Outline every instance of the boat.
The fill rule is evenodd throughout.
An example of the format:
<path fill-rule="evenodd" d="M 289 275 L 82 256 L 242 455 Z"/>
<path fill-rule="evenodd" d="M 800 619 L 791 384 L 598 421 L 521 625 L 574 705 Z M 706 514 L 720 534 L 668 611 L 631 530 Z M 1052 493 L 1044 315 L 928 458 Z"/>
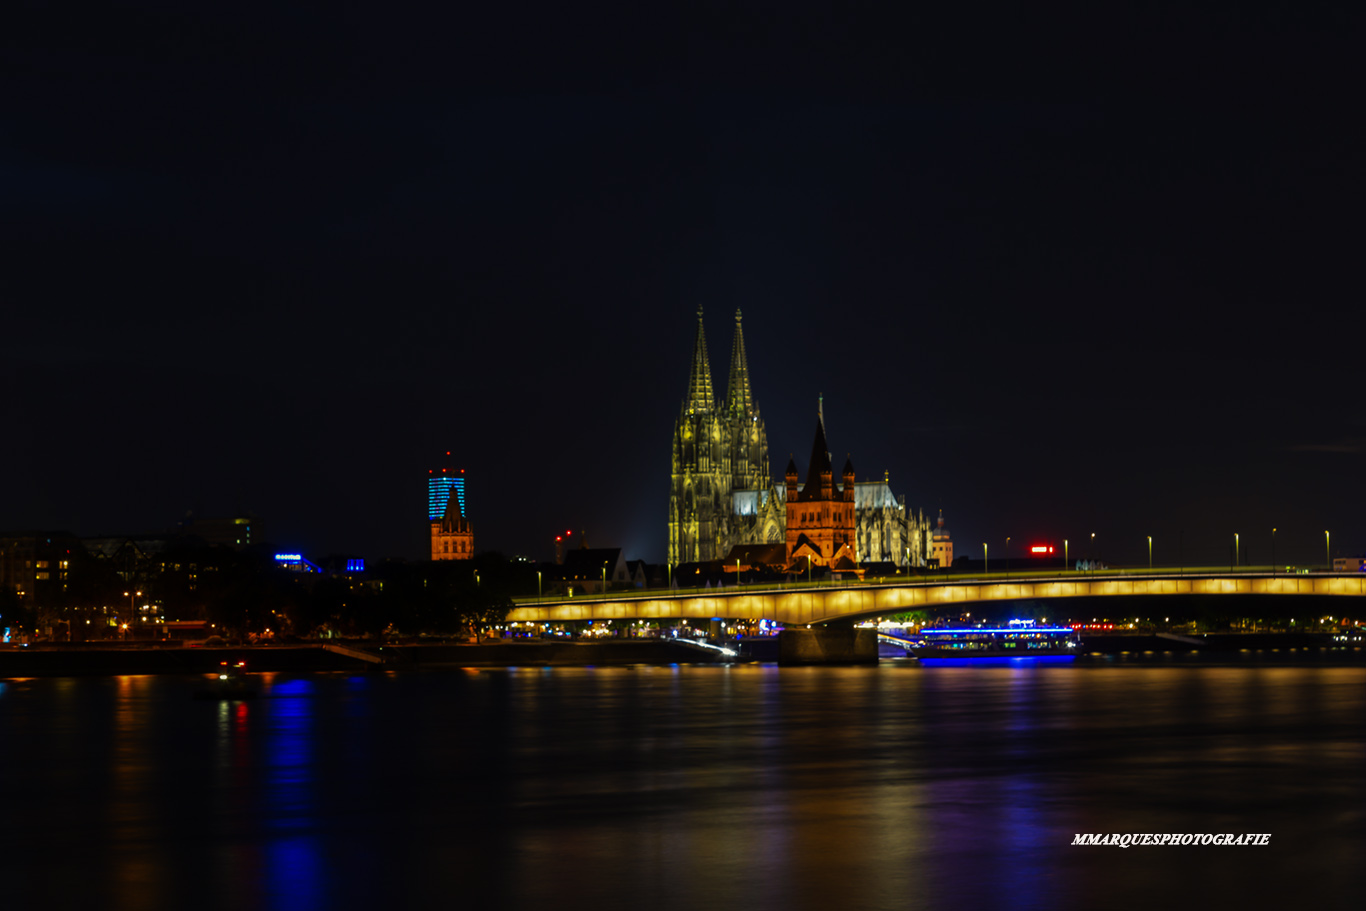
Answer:
<path fill-rule="evenodd" d="M 255 698 L 257 694 L 255 686 L 245 672 L 245 661 L 230 663 L 225 661 L 220 663 L 220 670 L 208 680 L 206 686 L 195 693 L 198 699 L 218 700 L 242 700 Z"/>
<path fill-rule="evenodd" d="M 924 628 L 908 650 L 915 657 L 921 659 L 1013 658 L 1074 657 L 1080 649 L 1078 632 L 1068 627 L 1037 626 L 1033 621 L 1013 620 L 1004 626 L 984 626 L 941 628 Z"/>

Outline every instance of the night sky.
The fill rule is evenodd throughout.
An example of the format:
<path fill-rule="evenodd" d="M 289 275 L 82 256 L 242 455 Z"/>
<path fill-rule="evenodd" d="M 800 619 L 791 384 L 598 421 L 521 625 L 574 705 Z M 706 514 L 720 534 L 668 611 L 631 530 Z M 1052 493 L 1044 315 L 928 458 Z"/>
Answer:
<path fill-rule="evenodd" d="M 1363 151 L 1357 13 L 1227 8 L 1038 22 L 1026 8 L 933 10 L 694 4 L 670 14 L 650 4 L 401 11 L 390 6 L 128 3 L 90 9 L 21 2 L 0 35 L 0 209 L 2 216 L 0 530 L 61 529 L 84 535 L 160 532 L 185 515 L 253 510 L 281 548 L 419 558 L 425 549 L 425 476 L 449 451 L 466 472 L 477 547 L 548 560 L 564 528 L 655 562 L 665 558 L 670 438 L 686 386 L 697 308 L 704 307 L 714 382 L 724 392 L 735 309 L 742 308 L 754 391 L 766 423 L 775 478 L 792 452 L 804 474 L 820 395 L 836 462 L 849 453 L 861 479 L 889 477 L 914 510 L 943 511 L 960 555 L 1042 541 L 1097 539 L 1107 561 L 1142 563 L 1152 534 L 1157 562 L 1225 562 L 1236 531 L 1246 559 L 1268 563 L 1273 525 L 1280 562 L 1323 561 L 1325 528 L 1337 555 L 1365 553 L 1361 378 Z"/>

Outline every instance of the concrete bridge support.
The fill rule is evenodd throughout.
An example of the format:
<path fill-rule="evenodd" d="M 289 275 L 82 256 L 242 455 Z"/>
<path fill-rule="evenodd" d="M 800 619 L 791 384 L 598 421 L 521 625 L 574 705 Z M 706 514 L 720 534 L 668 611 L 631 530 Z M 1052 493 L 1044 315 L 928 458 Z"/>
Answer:
<path fill-rule="evenodd" d="M 879 658 L 877 631 L 873 629 L 856 629 L 851 626 L 804 629 L 784 629 L 778 635 L 779 665 L 877 664 Z"/>

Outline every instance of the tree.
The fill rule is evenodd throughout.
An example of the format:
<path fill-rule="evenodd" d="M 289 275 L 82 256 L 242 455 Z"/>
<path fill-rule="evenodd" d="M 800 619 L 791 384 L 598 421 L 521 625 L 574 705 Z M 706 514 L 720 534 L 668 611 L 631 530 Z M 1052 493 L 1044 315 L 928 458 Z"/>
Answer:
<path fill-rule="evenodd" d="M 511 598 L 503 594 L 481 587 L 471 592 L 467 592 L 456 602 L 456 614 L 463 625 L 470 629 L 477 641 L 481 641 L 481 634 L 484 629 L 505 622 L 508 612 L 514 607 Z"/>

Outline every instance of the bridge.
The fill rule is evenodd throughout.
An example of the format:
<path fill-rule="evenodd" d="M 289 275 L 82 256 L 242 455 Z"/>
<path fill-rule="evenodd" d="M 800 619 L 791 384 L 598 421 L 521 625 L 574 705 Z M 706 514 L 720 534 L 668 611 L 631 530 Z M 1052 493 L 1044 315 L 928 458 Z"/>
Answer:
<path fill-rule="evenodd" d="M 808 584 L 753 585 L 709 590 L 684 589 L 624 592 L 570 598 L 519 600 L 507 616 L 508 622 L 530 623 L 611 620 L 674 620 L 707 621 L 713 618 L 767 620 L 790 626 L 861 620 L 904 611 L 965 607 L 976 603 L 1083 598 L 1119 598 L 1135 596 L 1222 596 L 1227 595 L 1366 596 L 1366 573 L 1285 574 L 1269 571 L 1183 570 L 1034 573 L 987 577 L 890 577 L 874 580 Z"/>

